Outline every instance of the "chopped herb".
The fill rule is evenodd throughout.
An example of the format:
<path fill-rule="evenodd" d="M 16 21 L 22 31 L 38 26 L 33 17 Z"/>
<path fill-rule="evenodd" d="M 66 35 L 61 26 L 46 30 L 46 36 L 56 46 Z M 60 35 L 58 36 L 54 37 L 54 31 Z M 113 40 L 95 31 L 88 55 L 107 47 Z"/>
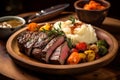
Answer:
<path fill-rule="evenodd" d="M 44 27 L 41 31 L 41 32 L 48 33 L 48 30 L 45 30 Z"/>
<path fill-rule="evenodd" d="M 61 29 L 61 22 L 58 24 L 60 29 Z"/>
<path fill-rule="evenodd" d="M 61 29 L 61 28 L 56 29 L 56 28 L 51 29 L 53 30 L 47 30 L 43 29 L 43 33 L 44 32 L 48 34 L 48 36 L 57 35 L 65 35 L 65 34 Z M 61 24 L 60 23 L 60 25 L 61 25 Z"/>
<path fill-rule="evenodd" d="M 68 48 L 72 48 L 72 46 L 73 48 L 72 43 L 70 38 L 66 38 L 68 46 L 70 47 Z"/>
<path fill-rule="evenodd" d="M 73 21 L 72 22 L 73 25 L 75 22 L 75 18 L 72 16 L 71 15 L 69 20 Z"/>

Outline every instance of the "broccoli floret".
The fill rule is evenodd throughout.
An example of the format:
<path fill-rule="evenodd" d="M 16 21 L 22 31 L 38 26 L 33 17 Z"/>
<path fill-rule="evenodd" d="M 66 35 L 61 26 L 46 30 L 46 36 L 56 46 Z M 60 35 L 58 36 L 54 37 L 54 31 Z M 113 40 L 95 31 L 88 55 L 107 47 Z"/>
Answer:
<path fill-rule="evenodd" d="M 104 56 L 106 53 L 107 55 L 108 49 L 104 46 L 99 46 L 99 50 L 98 53 L 100 56 Z"/>
<path fill-rule="evenodd" d="M 104 40 L 98 40 L 96 43 L 99 48 L 99 46 L 103 46 L 107 48 L 108 48 L 108 43 Z"/>

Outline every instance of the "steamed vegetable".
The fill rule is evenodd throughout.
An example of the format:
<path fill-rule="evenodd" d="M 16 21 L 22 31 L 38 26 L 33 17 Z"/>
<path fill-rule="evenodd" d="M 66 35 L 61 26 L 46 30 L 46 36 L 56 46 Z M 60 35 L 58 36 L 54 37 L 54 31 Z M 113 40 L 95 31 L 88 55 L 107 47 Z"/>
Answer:
<path fill-rule="evenodd" d="M 101 56 L 104 56 L 108 51 L 108 49 L 104 46 L 99 46 L 99 50 L 98 54 Z"/>
<path fill-rule="evenodd" d="M 33 23 L 28 24 L 27 26 L 29 31 L 37 31 L 39 28 L 38 24 L 33 22 Z"/>
<path fill-rule="evenodd" d="M 39 30 L 41 31 L 44 30 L 50 30 L 51 28 L 51 24 L 49 23 L 47 23 L 41 27 L 40 28 Z"/>
<path fill-rule="evenodd" d="M 89 62 L 95 60 L 95 52 L 92 50 L 86 50 L 84 53 L 87 55 L 86 60 Z"/>
<path fill-rule="evenodd" d="M 78 64 L 79 63 L 81 59 L 78 52 L 72 52 L 70 56 L 69 56 L 67 60 L 67 64 Z"/>
<path fill-rule="evenodd" d="M 104 40 L 99 40 L 96 42 L 97 46 L 103 46 L 108 47 L 108 43 Z"/>
<path fill-rule="evenodd" d="M 96 42 L 97 45 L 99 49 L 98 53 L 100 56 L 104 56 L 108 51 L 107 47 L 108 49 L 108 43 L 104 40 L 100 40 Z"/>
<path fill-rule="evenodd" d="M 99 49 L 97 45 L 95 44 L 93 44 L 89 46 L 88 49 L 91 50 L 92 50 L 96 53 L 98 53 Z"/>
<path fill-rule="evenodd" d="M 83 51 L 87 49 L 87 44 L 85 42 L 81 42 L 76 44 L 76 48 L 81 51 Z"/>
<path fill-rule="evenodd" d="M 79 53 L 79 55 L 83 62 L 87 61 L 86 60 L 86 54 L 84 53 Z"/>

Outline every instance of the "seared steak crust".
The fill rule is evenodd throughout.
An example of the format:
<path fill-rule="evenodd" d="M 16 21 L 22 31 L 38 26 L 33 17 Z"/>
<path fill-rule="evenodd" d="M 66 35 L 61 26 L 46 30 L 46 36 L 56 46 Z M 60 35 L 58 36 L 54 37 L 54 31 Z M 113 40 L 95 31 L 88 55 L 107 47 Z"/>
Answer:
<path fill-rule="evenodd" d="M 69 50 L 70 50 L 68 46 L 67 47 L 67 42 L 65 40 L 65 36 L 61 35 L 62 36 L 57 36 L 53 34 L 54 35 L 48 36 L 47 33 L 41 32 L 34 32 L 30 31 L 26 31 L 22 33 L 17 37 L 18 46 L 20 50 L 20 52 L 21 52 L 27 55 L 28 56 L 32 57 L 40 61 L 47 63 L 62 64 L 64 64 L 66 59 L 69 54 Z"/>
<path fill-rule="evenodd" d="M 26 31 L 22 33 L 17 37 L 18 46 L 21 52 L 25 53 L 24 50 L 24 44 L 26 44 L 26 43 L 29 39 L 33 33 L 34 32 L 28 31 Z"/>

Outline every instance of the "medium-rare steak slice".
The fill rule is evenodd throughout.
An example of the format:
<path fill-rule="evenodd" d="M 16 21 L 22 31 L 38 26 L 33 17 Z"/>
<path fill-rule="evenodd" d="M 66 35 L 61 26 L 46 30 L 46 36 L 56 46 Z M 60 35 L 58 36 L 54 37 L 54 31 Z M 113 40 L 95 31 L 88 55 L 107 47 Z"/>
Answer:
<path fill-rule="evenodd" d="M 50 58 L 50 63 L 55 64 L 64 64 L 67 58 L 70 54 L 70 49 L 67 44 L 67 42 L 65 42 L 57 48 L 54 52 Z"/>
<path fill-rule="evenodd" d="M 44 62 L 48 63 L 49 61 L 49 59 L 51 55 L 57 47 L 58 47 L 64 42 L 65 38 L 64 36 L 59 36 L 55 37 L 51 40 L 49 42 L 44 48 L 43 50 L 36 48 L 33 52 L 32 54 L 34 58 L 36 58 L 41 61 Z"/>
<path fill-rule="evenodd" d="M 59 46 L 53 53 L 50 58 L 50 63 L 55 64 L 60 64 L 59 60 L 61 52 L 61 49 L 63 44 Z"/>
<path fill-rule="evenodd" d="M 70 54 L 70 48 L 68 46 L 67 42 L 65 42 L 62 47 L 61 50 L 61 52 L 59 60 L 60 64 L 65 64 L 66 59 L 67 59 Z"/>
<path fill-rule="evenodd" d="M 46 62 L 46 59 L 45 59 L 46 58 L 46 52 L 47 52 L 47 50 L 56 42 L 57 39 L 56 37 L 51 40 L 44 48 L 43 50 L 39 48 L 39 50 L 38 50 L 38 48 L 37 48 L 34 50 L 34 53 L 31 54 L 33 55 L 34 58 L 37 58 L 39 60 L 43 62 Z M 37 52 L 35 50 L 37 50 Z M 38 52 L 39 51 L 39 52 Z"/>
<path fill-rule="evenodd" d="M 53 43 L 54 44 L 47 49 L 45 61 L 48 63 L 49 63 L 50 56 L 52 55 L 53 51 L 65 41 L 65 37 L 63 36 L 59 36 L 55 39 L 57 40 Z"/>
<path fill-rule="evenodd" d="M 42 61 L 41 58 L 45 57 L 45 56 L 43 56 L 43 54 L 41 54 L 43 50 L 44 51 L 46 48 L 45 47 L 46 47 L 47 44 L 51 45 L 50 44 L 53 44 L 52 42 L 54 41 L 52 39 L 54 38 L 54 36 L 48 37 L 45 40 L 44 39 L 41 42 L 39 42 L 39 45 L 36 46 L 33 46 L 33 49 L 31 54 L 35 58 Z M 50 42 L 51 41 L 51 42 Z M 50 43 L 49 42 L 50 42 Z M 44 48 L 45 48 L 45 49 Z M 44 49 L 44 50 L 43 49 Z"/>

